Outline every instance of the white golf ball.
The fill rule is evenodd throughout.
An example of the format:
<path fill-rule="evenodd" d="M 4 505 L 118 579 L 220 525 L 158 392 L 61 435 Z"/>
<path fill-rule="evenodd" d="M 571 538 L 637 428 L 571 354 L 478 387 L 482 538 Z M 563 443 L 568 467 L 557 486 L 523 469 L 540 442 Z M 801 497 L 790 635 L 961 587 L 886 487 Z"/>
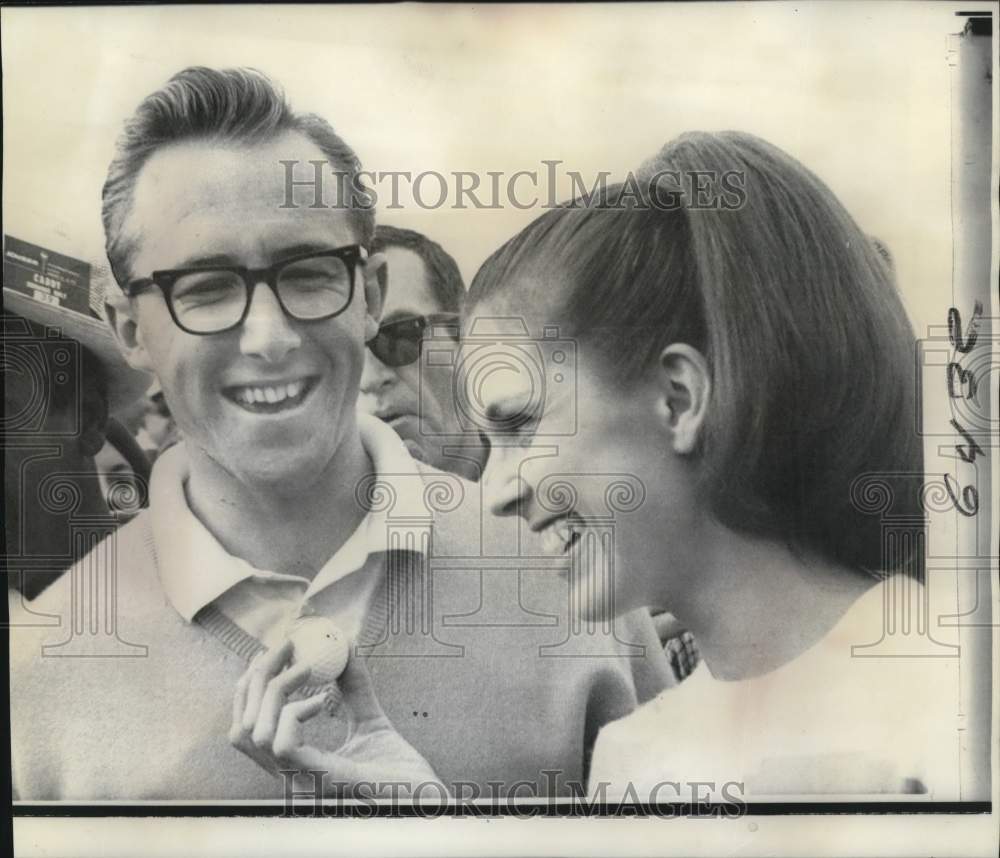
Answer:
<path fill-rule="evenodd" d="M 343 672 L 349 659 L 350 644 L 347 637 L 331 620 L 321 617 L 306 617 L 296 620 L 289 630 L 288 637 L 293 646 L 293 659 L 296 664 L 304 662 L 310 664 L 310 685 L 323 685 L 336 681 Z"/>

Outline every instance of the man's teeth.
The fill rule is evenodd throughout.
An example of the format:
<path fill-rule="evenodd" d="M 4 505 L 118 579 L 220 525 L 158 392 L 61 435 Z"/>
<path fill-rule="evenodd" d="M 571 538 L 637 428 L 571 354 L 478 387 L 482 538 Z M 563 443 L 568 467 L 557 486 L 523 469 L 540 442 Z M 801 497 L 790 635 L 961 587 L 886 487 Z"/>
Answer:
<path fill-rule="evenodd" d="M 275 404 L 299 396 L 304 387 L 304 381 L 298 381 L 279 386 L 249 387 L 243 387 L 236 390 L 235 397 L 238 402 L 245 404 L 264 403 Z"/>

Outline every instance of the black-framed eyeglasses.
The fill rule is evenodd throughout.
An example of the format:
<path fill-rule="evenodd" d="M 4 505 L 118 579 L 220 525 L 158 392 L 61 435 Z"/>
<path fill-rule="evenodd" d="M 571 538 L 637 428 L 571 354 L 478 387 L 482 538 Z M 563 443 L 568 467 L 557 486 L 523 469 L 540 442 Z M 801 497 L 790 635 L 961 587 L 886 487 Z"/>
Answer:
<path fill-rule="evenodd" d="M 376 336 L 366 345 L 385 366 L 398 367 L 412 364 L 418 360 L 429 328 L 432 336 L 440 332 L 457 343 L 459 336 L 459 313 L 445 313 L 412 317 L 389 322 L 381 325 Z"/>
<path fill-rule="evenodd" d="M 154 271 L 149 278 L 136 279 L 126 284 L 124 291 L 129 297 L 154 285 L 161 290 L 173 321 L 187 333 L 201 335 L 221 333 L 239 327 L 247 317 L 256 286 L 263 282 L 271 289 L 284 313 L 291 318 L 303 321 L 317 321 L 332 318 L 347 309 L 353 299 L 355 274 L 358 264 L 365 262 L 364 249 L 359 245 L 351 245 L 325 251 L 311 252 L 294 256 L 263 269 L 249 269 L 243 266 L 213 265 Z"/>

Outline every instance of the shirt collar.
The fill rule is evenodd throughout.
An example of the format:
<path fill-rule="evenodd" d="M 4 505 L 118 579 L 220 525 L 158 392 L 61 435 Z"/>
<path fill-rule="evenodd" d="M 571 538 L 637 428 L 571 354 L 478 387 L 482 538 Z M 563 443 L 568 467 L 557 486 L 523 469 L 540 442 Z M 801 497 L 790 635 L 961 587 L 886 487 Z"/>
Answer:
<path fill-rule="evenodd" d="M 238 583 L 252 577 L 278 581 L 304 582 L 305 578 L 258 569 L 242 559 L 229 553 L 190 509 L 184 492 L 190 470 L 184 443 L 179 443 L 160 455 L 153 468 L 150 485 L 150 514 L 160 579 L 169 601 L 185 620 L 190 622 L 197 612 Z M 385 491 L 395 499 L 390 511 L 393 517 L 427 517 L 427 510 L 423 498 L 423 468 L 412 457 L 393 428 L 369 415 L 359 414 L 357 421 L 362 444 L 374 464 L 374 472 L 363 485 L 369 498 L 376 499 Z M 359 526 L 316 575 L 305 592 L 308 597 L 363 566 L 369 555 L 388 550 L 388 510 L 374 504 Z M 420 544 L 413 548 L 424 554 L 427 546 Z"/>

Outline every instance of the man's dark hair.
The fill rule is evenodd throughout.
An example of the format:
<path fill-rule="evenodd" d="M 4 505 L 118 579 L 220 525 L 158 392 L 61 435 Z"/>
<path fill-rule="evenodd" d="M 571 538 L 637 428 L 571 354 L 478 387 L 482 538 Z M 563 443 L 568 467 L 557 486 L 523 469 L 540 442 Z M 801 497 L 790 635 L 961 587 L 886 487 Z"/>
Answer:
<path fill-rule="evenodd" d="M 106 239 L 106 251 L 114 277 L 121 286 L 130 279 L 129 262 L 133 246 L 125 224 L 131 206 L 136 178 L 149 157 L 161 147 L 185 141 L 211 139 L 223 142 L 251 143 L 269 140 L 286 131 L 297 131 L 321 148 L 334 168 L 344 173 L 351 196 L 349 212 L 361 244 L 369 246 L 374 232 L 374 205 L 360 177 L 361 165 L 357 156 L 325 120 L 314 114 L 295 114 L 280 88 L 261 72 L 246 68 L 218 70 L 193 66 L 175 74 L 165 86 L 145 98 L 124 125 L 102 192 L 102 217 Z"/>
<path fill-rule="evenodd" d="M 376 228 L 372 246 L 372 252 L 382 252 L 389 248 L 395 247 L 412 251 L 422 260 L 427 270 L 431 288 L 442 310 L 446 312 L 461 312 L 465 297 L 465 287 L 461 274 L 455 261 L 440 245 L 422 234 L 412 230 L 391 226 L 381 225 Z M 392 281 L 392 272 L 388 271 L 388 277 L 390 289 Z"/>

